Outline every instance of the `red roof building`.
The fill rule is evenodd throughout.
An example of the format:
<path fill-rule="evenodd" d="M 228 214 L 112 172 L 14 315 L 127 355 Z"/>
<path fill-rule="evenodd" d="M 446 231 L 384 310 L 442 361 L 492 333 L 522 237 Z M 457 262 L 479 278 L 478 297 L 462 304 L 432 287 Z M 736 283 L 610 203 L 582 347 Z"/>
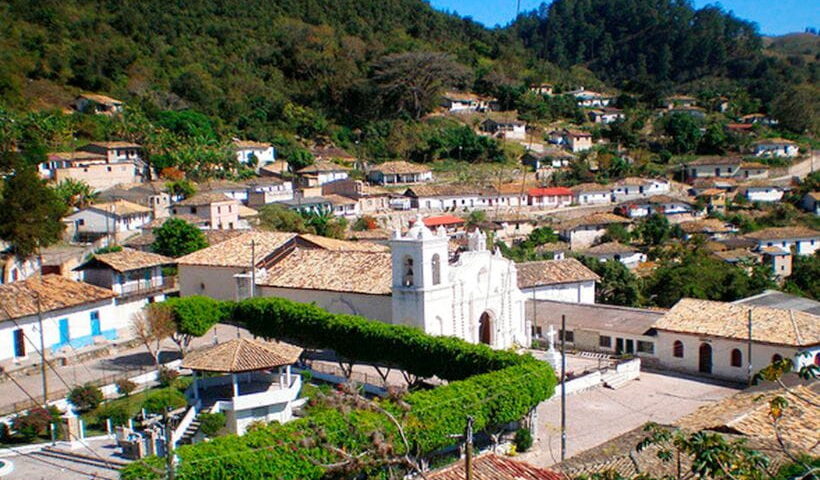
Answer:
<path fill-rule="evenodd" d="M 465 220 L 459 217 L 452 215 L 441 215 L 443 216 L 430 217 L 424 218 L 423 222 L 427 228 L 437 228 L 438 226 L 451 227 L 455 227 L 464 224 Z"/>
<path fill-rule="evenodd" d="M 572 192 L 569 188 L 561 187 L 551 187 L 549 188 L 533 188 L 528 191 L 528 205 L 533 206 L 539 206 L 549 208 L 556 208 L 571 205 L 573 198 Z"/>

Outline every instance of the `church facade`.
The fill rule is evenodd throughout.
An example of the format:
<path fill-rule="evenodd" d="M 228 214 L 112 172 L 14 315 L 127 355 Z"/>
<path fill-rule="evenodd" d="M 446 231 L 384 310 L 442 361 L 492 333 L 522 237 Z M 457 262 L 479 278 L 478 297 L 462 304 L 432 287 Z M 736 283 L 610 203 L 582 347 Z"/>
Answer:
<path fill-rule="evenodd" d="M 448 236 L 442 227 L 435 232 L 427 228 L 419 218 L 406 234 L 396 231 L 390 241 L 392 265 L 392 323 L 417 327 L 432 335 L 454 336 L 474 343 L 483 343 L 499 349 L 529 345 L 531 328 L 526 323 L 524 312 L 525 298 L 517 285 L 517 272 L 515 263 L 486 248 L 486 235 L 478 230 L 468 236 L 468 251 L 462 253 L 455 262 L 450 263 L 448 253 Z"/>

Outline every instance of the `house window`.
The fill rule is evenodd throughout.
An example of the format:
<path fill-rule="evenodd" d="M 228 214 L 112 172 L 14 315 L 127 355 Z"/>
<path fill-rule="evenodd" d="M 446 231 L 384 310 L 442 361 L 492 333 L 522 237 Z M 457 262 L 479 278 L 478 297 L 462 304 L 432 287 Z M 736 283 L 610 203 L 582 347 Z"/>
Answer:
<path fill-rule="evenodd" d="M 612 342 L 612 337 L 608 336 L 599 336 L 599 347 L 604 348 L 611 348 Z"/>
<path fill-rule="evenodd" d="M 637 351 L 641 353 L 651 354 L 650 355 L 654 354 L 654 343 L 647 341 L 642 341 L 638 340 L 637 343 Z"/>
<path fill-rule="evenodd" d="M 574 333 L 575 332 L 567 330 L 565 333 L 563 330 L 559 330 L 559 338 L 563 338 L 563 340 L 569 343 L 573 343 L 574 341 Z"/>
<path fill-rule="evenodd" d="M 733 367 L 742 367 L 742 352 L 738 349 L 736 348 L 732 350 L 730 360 L 730 365 Z"/>
<path fill-rule="evenodd" d="M 191 214 L 197 214 L 197 208 L 195 207 L 191 207 Z"/>
<path fill-rule="evenodd" d="M 439 285 L 441 282 L 441 271 L 440 258 L 439 254 L 434 254 L 431 261 L 432 271 L 432 281 L 433 285 Z"/>
<path fill-rule="evenodd" d="M 684 356 L 684 345 L 681 341 L 677 340 L 676 340 L 673 345 L 673 356 L 677 358 L 683 358 Z"/>
<path fill-rule="evenodd" d="M 26 355 L 25 342 L 25 332 L 21 329 L 16 329 L 13 331 L 14 353 L 15 357 L 23 357 Z"/>
<path fill-rule="evenodd" d="M 85 224 L 85 223 L 84 219 L 81 218 L 77 220 L 77 225 L 80 226 L 84 226 Z"/>

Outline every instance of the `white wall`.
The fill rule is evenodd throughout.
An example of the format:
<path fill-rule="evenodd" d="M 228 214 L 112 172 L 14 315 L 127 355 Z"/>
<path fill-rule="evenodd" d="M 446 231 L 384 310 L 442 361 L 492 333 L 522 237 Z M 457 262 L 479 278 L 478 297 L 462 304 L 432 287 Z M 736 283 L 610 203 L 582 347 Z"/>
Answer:
<path fill-rule="evenodd" d="M 591 304 L 595 303 L 595 281 L 588 281 L 584 282 L 580 282 L 541 286 L 532 288 L 521 289 L 527 299 L 548 300 L 575 303 L 580 303 Z"/>
<path fill-rule="evenodd" d="M 241 267 L 224 267 L 189 265 L 178 265 L 180 293 L 181 297 L 196 295 L 206 296 L 221 300 L 235 300 L 237 292 L 237 283 L 234 276 L 248 269 Z"/>
<path fill-rule="evenodd" d="M 780 201 L 783 197 L 784 193 L 781 189 L 772 187 L 766 188 L 748 187 L 746 193 L 746 198 L 752 202 L 775 202 Z"/>
<path fill-rule="evenodd" d="M 611 203 L 611 195 L 609 191 L 604 192 L 586 192 L 574 194 L 575 202 L 581 205 L 594 204 L 607 204 Z"/>
<path fill-rule="evenodd" d="M 105 233 L 109 232 L 113 233 L 138 231 L 143 226 L 151 221 L 151 214 L 147 213 L 140 215 L 119 218 L 119 219 L 98 210 L 92 209 L 85 209 L 68 216 L 66 219 L 75 223 L 82 218 L 84 225 L 77 225 L 77 232 Z"/>
<path fill-rule="evenodd" d="M 802 239 L 798 240 L 794 239 L 760 241 L 758 241 L 758 248 L 761 248 L 771 246 L 779 247 L 785 250 L 789 251 L 792 247 L 796 246 L 797 253 L 800 255 L 813 255 L 820 247 L 820 237 L 813 239 Z"/>
<path fill-rule="evenodd" d="M 311 303 L 332 313 L 359 315 L 369 319 L 381 321 L 387 323 L 392 323 L 392 314 L 391 295 L 373 295 L 354 293 L 344 293 L 327 291 L 258 286 L 257 296 L 283 298 L 302 303 Z"/>
<path fill-rule="evenodd" d="M 663 367 L 675 370 L 695 373 L 699 372 L 699 348 L 702 343 L 709 343 L 712 348 L 712 376 L 739 381 L 746 381 L 748 377 L 748 359 L 747 352 L 748 346 L 746 341 L 704 337 L 663 331 L 658 331 L 656 346 L 656 356 Z M 778 354 L 785 358 L 794 358 L 798 351 L 796 347 L 776 346 L 754 342 L 752 348 L 752 365 L 754 373 L 767 366 L 772 362 L 773 355 Z M 731 367 L 731 351 L 736 348 L 742 353 L 742 367 Z M 677 358 L 673 356 L 673 345 L 676 340 L 682 341 L 684 345 L 684 358 Z"/>

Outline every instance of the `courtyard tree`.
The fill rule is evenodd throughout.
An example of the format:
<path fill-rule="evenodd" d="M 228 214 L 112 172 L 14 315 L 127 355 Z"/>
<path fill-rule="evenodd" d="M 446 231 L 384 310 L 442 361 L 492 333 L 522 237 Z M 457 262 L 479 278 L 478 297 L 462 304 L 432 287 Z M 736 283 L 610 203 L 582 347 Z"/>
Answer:
<path fill-rule="evenodd" d="M 159 357 L 163 341 L 171 336 L 176 330 L 176 326 L 171 311 L 160 304 L 149 304 L 142 310 L 134 314 L 132 324 L 132 332 L 134 336 L 146 349 L 151 357 L 156 367 L 160 367 Z"/>
<path fill-rule="evenodd" d="M 154 230 L 155 239 L 151 247 L 152 251 L 159 254 L 175 258 L 197 251 L 208 246 L 207 240 L 203 232 L 193 225 L 179 218 L 170 218 L 161 226 Z"/>
<path fill-rule="evenodd" d="M 85 208 L 94 201 L 96 194 L 91 186 L 83 180 L 77 180 L 68 178 L 59 182 L 54 188 L 57 195 L 66 206 L 76 208 Z"/>
<path fill-rule="evenodd" d="M 616 260 L 600 261 L 596 258 L 583 256 L 578 259 L 600 277 L 596 290 L 596 302 L 600 303 L 636 307 L 641 305 L 641 284 L 639 278 L 635 275 L 621 262 Z"/>
<path fill-rule="evenodd" d="M 202 337 L 217 323 L 222 320 L 225 315 L 221 303 L 217 300 L 208 297 L 194 296 L 183 300 L 179 298 L 172 298 L 156 306 L 157 309 L 168 311 L 163 315 L 170 315 L 173 325 L 173 330 L 170 335 L 182 355 L 186 354 L 193 338 Z"/>

